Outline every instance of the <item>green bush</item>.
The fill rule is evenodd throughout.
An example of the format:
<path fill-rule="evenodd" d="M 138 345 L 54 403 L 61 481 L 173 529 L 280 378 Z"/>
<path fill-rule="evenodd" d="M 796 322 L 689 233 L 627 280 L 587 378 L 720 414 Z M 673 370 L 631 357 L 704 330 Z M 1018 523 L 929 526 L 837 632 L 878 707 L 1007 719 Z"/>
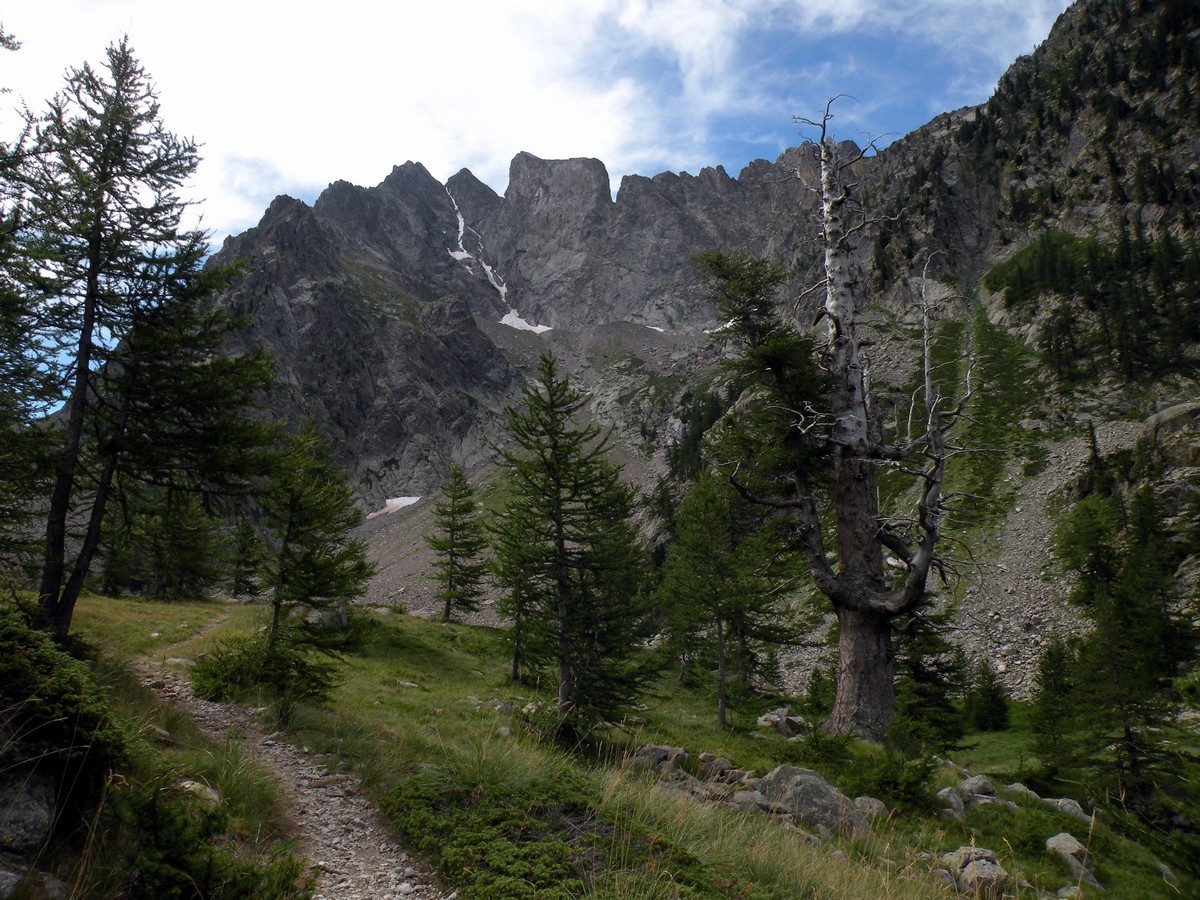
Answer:
<path fill-rule="evenodd" d="M 197 660 L 191 674 L 193 691 L 201 698 L 221 702 L 245 699 L 262 693 L 288 704 L 300 701 L 322 702 L 327 699 L 337 681 L 336 666 L 328 658 L 322 658 L 302 643 L 291 640 L 282 633 L 273 647 L 264 635 L 225 642 Z"/>
<path fill-rule="evenodd" d="M 445 772 L 431 768 L 407 780 L 387 797 L 382 807 L 401 833 L 415 848 L 438 858 L 438 871 L 456 884 L 467 897 L 566 898 L 580 896 L 583 886 L 567 837 L 566 822 L 586 820 L 586 812 L 577 805 L 578 792 L 560 782 L 515 787 L 447 786 Z"/>
<path fill-rule="evenodd" d="M 283 850 L 266 859 L 243 858 L 224 839 L 230 823 L 223 803 L 211 807 L 179 790 L 165 774 L 147 783 L 124 786 L 110 798 L 110 808 L 119 823 L 119 830 L 108 832 L 109 850 L 110 858 L 123 860 L 111 877 L 123 883 L 113 886 L 127 896 L 181 898 L 244 898 L 259 896 L 280 900 L 311 897 L 312 885 L 304 860 Z"/>
<path fill-rule="evenodd" d="M 30 627 L 21 613 L 11 609 L 0 609 L 0 771 L 32 762 L 55 775 L 65 799 L 84 800 L 97 794 L 109 771 L 126 756 L 127 740 L 117 721 L 107 693 L 97 682 L 87 664 L 62 651 L 50 634 Z"/>

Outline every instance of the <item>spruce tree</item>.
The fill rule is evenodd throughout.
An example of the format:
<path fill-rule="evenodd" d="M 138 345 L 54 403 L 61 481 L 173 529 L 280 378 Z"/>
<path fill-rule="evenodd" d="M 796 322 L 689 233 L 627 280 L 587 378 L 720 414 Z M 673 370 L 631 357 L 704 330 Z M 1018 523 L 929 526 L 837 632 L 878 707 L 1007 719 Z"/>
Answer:
<path fill-rule="evenodd" d="M 488 543 L 484 525 L 480 518 L 474 491 L 461 467 L 453 466 L 448 480 L 442 487 L 443 500 L 435 505 L 436 532 L 425 536 L 425 540 L 437 556 L 433 577 L 438 586 L 435 597 L 443 606 L 442 619 L 447 622 L 456 616 L 478 610 L 484 595 L 483 581 L 488 567 L 483 555 Z"/>
<path fill-rule="evenodd" d="M 604 457 L 605 443 L 597 426 L 579 422 L 587 398 L 570 386 L 551 355 L 542 355 L 536 384 L 524 390 L 525 410 L 506 409 L 508 431 L 513 447 L 502 451 L 511 495 L 502 518 L 516 542 L 503 542 L 495 548 L 510 596 L 515 592 L 540 619 L 549 640 L 549 655 L 558 683 L 556 736 L 567 743 L 584 736 L 595 724 L 617 718 L 634 700 L 646 678 L 646 654 L 640 644 L 650 631 L 645 594 L 646 554 L 631 523 L 632 493 L 620 480 L 619 470 Z"/>

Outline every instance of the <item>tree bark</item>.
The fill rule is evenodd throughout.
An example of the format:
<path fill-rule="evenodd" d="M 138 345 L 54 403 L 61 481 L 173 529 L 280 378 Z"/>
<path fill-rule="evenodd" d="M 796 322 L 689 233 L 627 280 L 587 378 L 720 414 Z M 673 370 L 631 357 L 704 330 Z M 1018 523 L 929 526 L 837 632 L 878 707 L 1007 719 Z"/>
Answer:
<path fill-rule="evenodd" d="M 895 714 L 895 694 L 894 690 L 895 658 L 892 647 L 890 615 L 867 609 L 838 608 L 836 613 L 839 624 L 839 664 L 834 707 L 825 725 L 826 730 L 835 734 L 855 734 L 870 741 L 883 742 L 886 728 Z"/>

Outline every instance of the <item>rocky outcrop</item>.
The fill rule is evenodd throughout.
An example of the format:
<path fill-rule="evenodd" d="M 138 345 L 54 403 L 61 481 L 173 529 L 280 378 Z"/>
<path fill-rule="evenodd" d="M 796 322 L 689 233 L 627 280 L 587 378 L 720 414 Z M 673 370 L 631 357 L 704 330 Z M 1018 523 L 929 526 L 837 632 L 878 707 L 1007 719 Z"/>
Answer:
<path fill-rule="evenodd" d="M 56 784 L 53 776 L 25 766 L 17 766 L 0 773 L 0 850 L 24 856 L 33 854 L 46 844 L 54 824 L 56 807 Z"/>
<path fill-rule="evenodd" d="M 807 769 L 782 764 L 761 777 L 746 771 L 734 769 L 728 761 L 703 753 L 695 762 L 684 749 L 647 744 L 640 748 L 631 760 L 633 767 L 654 771 L 662 781 L 707 802 L 719 802 L 744 811 L 763 813 L 790 821 L 823 837 L 866 835 L 876 819 L 886 819 L 889 813 L 885 805 L 876 798 L 860 797 L 852 800 L 832 786 L 820 774 Z"/>

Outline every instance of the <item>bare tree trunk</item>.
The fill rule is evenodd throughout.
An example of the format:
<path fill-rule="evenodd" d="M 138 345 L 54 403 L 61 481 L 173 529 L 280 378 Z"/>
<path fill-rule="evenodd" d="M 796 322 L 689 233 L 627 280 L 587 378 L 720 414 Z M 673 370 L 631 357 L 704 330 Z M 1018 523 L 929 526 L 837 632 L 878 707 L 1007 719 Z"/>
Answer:
<path fill-rule="evenodd" d="M 727 669 L 725 631 L 723 617 L 718 613 L 715 620 L 718 664 L 717 707 L 716 726 L 723 729 L 726 725 L 727 703 Z"/>
<path fill-rule="evenodd" d="M 923 442 L 930 467 L 922 475 L 925 485 L 919 504 L 919 543 L 911 548 L 896 534 L 887 535 L 879 504 L 875 471 L 880 459 L 906 459 L 916 448 L 884 446 L 875 417 L 875 398 L 856 332 L 856 316 L 867 305 L 851 266 L 850 236 L 865 223 L 848 226 L 845 218 L 853 184 L 847 180 L 852 166 L 863 154 L 842 156 L 826 129 L 832 116 L 828 104 L 819 125 L 820 193 L 824 250 L 825 312 L 828 322 L 827 360 L 833 380 L 831 406 L 834 421 L 830 437 L 834 450 L 833 500 L 838 569 L 835 573 L 817 536 L 810 543 L 809 558 L 818 587 L 831 599 L 840 627 L 838 675 L 834 706 L 825 728 L 832 733 L 856 735 L 879 742 L 895 712 L 895 661 L 891 642 L 892 620 L 921 602 L 942 518 L 941 484 L 944 471 L 944 451 L 938 407 L 939 396 L 930 376 L 928 310 L 926 303 L 925 398 L 929 411 Z M 890 587 L 884 567 L 884 539 L 909 568 L 903 582 Z M 809 511 L 810 528 L 819 529 L 819 523 Z"/>
<path fill-rule="evenodd" d="M 896 705 L 894 688 L 895 658 L 892 646 L 890 616 L 868 609 L 843 608 L 836 609 L 839 626 L 839 658 L 835 703 L 824 729 L 835 734 L 855 734 L 866 739 L 879 742 L 883 741 L 886 728 L 894 715 Z"/>

